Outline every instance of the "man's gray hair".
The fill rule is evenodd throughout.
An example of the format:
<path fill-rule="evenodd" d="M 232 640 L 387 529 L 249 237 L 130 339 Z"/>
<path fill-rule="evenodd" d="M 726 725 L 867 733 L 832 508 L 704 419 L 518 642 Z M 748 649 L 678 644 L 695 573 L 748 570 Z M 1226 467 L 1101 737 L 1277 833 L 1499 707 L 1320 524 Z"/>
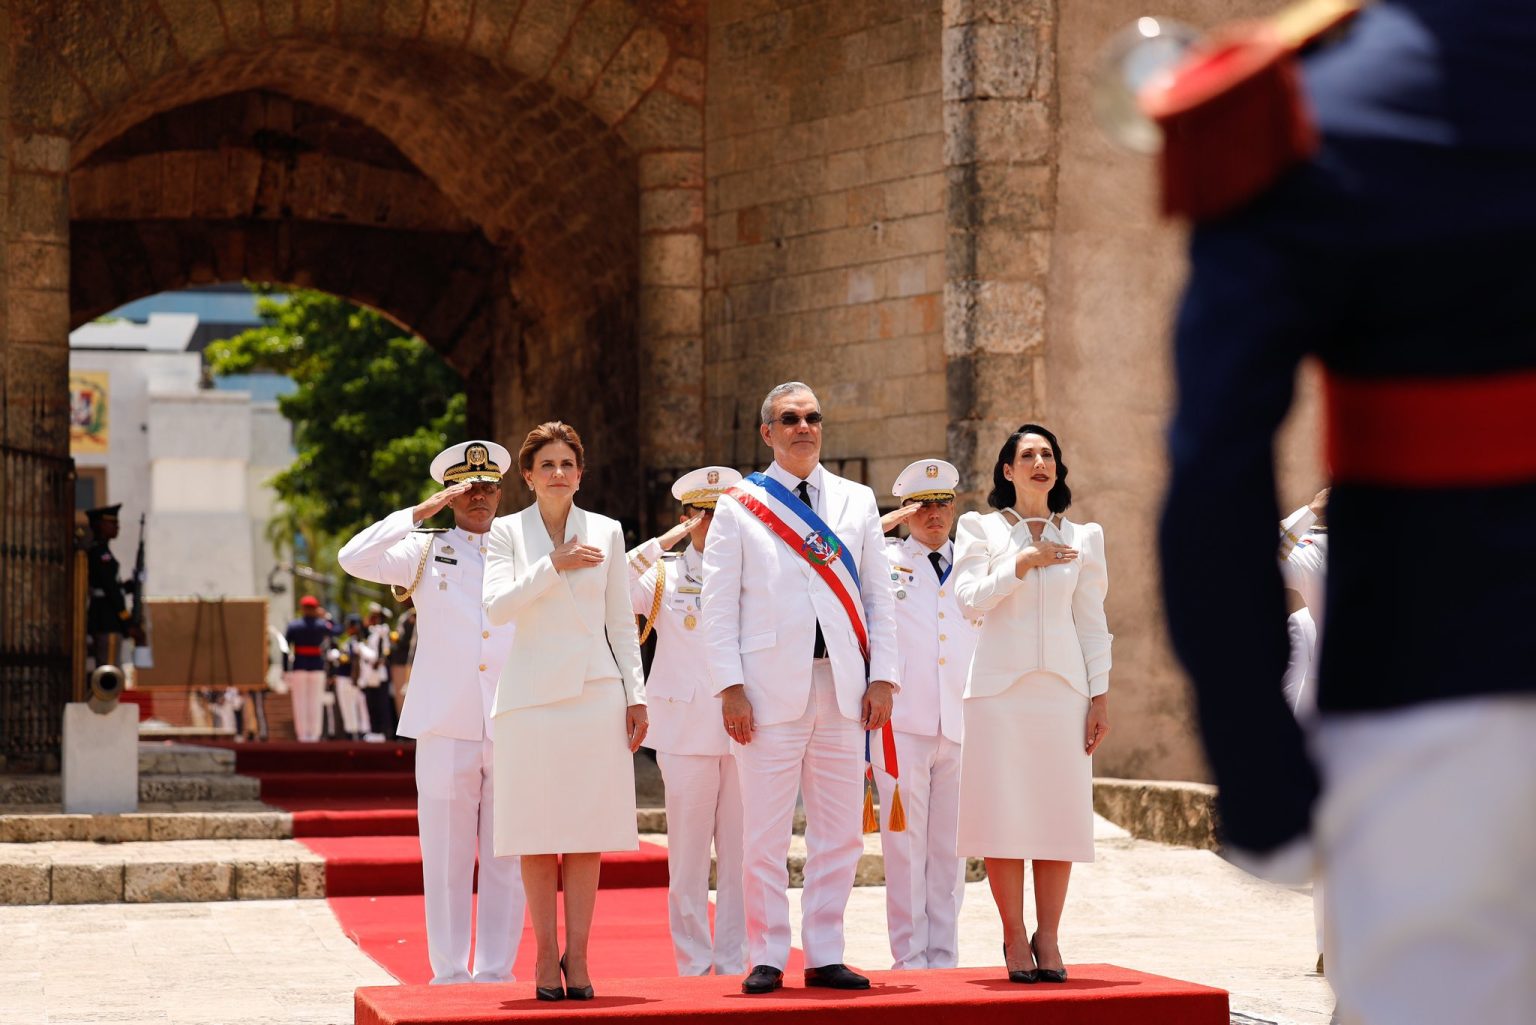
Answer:
<path fill-rule="evenodd" d="M 815 398 L 814 392 L 807 384 L 797 381 L 791 381 L 778 385 L 769 391 L 762 404 L 760 413 L 761 423 L 767 425 L 773 423 L 773 408 L 776 401 L 785 396 L 802 392 L 810 394 Z"/>

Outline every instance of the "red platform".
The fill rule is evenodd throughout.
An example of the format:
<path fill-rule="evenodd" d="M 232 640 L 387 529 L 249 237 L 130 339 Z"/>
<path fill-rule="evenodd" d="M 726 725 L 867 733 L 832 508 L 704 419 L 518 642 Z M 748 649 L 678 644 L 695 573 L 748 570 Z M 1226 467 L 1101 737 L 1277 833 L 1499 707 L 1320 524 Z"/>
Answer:
<path fill-rule="evenodd" d="M 869 972 L 873 989 L 856 993 L 802 988 L 797 973 L 786 974 L 787 987 L 778 993 L 748 997 L 740 993 L 738 977 L 594 979 L 599 998 L 590 1002 L 536 1002 L 532 984 L 370 987 L 355 991 L 355 1025 L 498 1025 L 515 1022 L 624 1021 L 711 1023 L 726 1025 L 776 1025 L 787 1022 L 823 1022 L 834 1016 L 840 1025 L 1229 1025 L 1228 998 L 1224 991 L 1107 965 L 1070 965 L 1071 979 L 1064 985 L 1018 985 L 1007 982 L 1001 968 Z"/>

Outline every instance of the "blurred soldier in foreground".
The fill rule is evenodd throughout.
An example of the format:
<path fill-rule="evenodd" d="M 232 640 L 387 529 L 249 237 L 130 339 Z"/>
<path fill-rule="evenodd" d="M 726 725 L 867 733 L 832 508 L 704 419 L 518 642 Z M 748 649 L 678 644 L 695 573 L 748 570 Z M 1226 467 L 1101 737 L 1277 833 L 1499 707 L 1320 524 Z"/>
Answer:
<path fill-rule="evenodd" d="M 484 440 L 453 444 L 435 457 L 428 472 L 444 488 L 413 508 L 399 510 L 353 536 L 337 554 L 340 566 L 360 579 L 391 585 L 398 600 L 410 596 L 419 614 L 419 666 L 397 727 L 400 737 L 415 738 L 415 765 L 429 955 L 434 984 L 511 981 L 524 918 L 525 900 L 519 858 L 494 858 L 493 732 L 487 727 L 498 678 L 511 649 L 513 627 L 492 625 L 486 615 L 482 593 L 487 536 L 501 496 L 501 479 L 512 458 L 503 446 Z M 455 526 L 443 531 L 417 528 L 446 507 L 452 509 Z M 479 901 L 475 904 L 477 856 Z"/>
<path fill-rule="evenodd" d="M 1233 859 L 1278 879 L 1304 881 L 1313 862 L 1312 836 L 1328 889 L 1328 966 L 1343 1023 L 1527 1025 L 1536 1017 L 1536 630 L 1536 289 L 1536 5 L 1497 0 L 1405 0 L 1368 6 L 1339 38 L 1301 60 L 1301 92 L 1317 128 L 1317 149 L 1245 202 L 1196 226 L 1191 242 L 1191 274 L 1176 328 L 1178 408 L 1171 436 L 1172 475 L 1161 536 L 1167 610 L 1175 644 L 1196 685 L 1202 731 L 1220 790 L 1219 810 Z M 1285 609 L 1275 551 L 1276 502 L 1271 438 L 1290 405 L 1296 364 L 1307 354 L 1320 358 L 1327 380 L 1330 558 L 1313 765 L 1280 689 L 1286 662 Z M 1437 567 L 1421 556 L 1464 538 L 1455 566 Z M 1240 156 L 1218 144 L 1207 153 L 1212 164 Z"/>

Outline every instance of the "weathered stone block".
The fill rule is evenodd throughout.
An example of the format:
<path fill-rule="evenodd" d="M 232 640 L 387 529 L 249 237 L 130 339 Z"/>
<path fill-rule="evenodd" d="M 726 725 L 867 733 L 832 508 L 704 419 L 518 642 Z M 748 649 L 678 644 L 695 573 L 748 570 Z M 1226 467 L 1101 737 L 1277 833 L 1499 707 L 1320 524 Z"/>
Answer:
<path fill-rule="evenodd" d="M 125 869 L 124 863 L 74 863 L 61 862 L 53 864 L 51 902 L 55 904 L 115 903 L 123 900 Z"/>
<path fill-rule="evenodd" d="M 1043 49 L 1049 42 L 1037 25 L 1026 23 L 979 23 L 967 27 L 946 29 L 943 33 L 943 96 L 945 100 L 969 99 L 974 97 L 1024 99 L 1047 95 L 1052 83 L 1040 73 L 1045 56 Z"/>
<path fill-rule="evenodd" d="M 234 895 L 237 900 L 291 899 L 298 895 L 299 865 L 292 861 L 250 861 L 235 863 L 234 868 Z"/>
<path fill-rule="evenodd" d="M 584 97 L 602 70 L 633 29 L 636 19 L 635 6 L 622 0 L 596 0 L 586 10 L 572 31 L 564 51 L 549 74 L 550 83 L 567 94 L 576 97 Z"/>
<path fill-rule="evenodd" d="M 696 188 L 667 188 L 642 191 L 640 199 L 640 228 L 642 232 L 690 232 L 702 229 L 704 221 L 703 190 Z"/>
<path fill-rule="evenodd" d="M 193 902 L 230 900 L 233 894 L 233 864 L 209 862 L 202 863 L 182 862 L 152 863 L 129 863 L 124 866 L 124 901 L 132 903 L 155 902 Z"/>
<path fill-rule="evenodd" d="M 945 164 L 952 165 L 992 161 L 1022 163 L 1036 163 L 1049 160 L 1055 151 L 1056 133 L 1048 106 L 1040 100 L 1000 99 L 978 100 L 947 100 L 944 105 L 944 121 L 947 128 L 944 155 Z"/>
<path fill-rule="evenodd" d="M 36 905 L 49 903 L 51 896 L 51 867 L 46 859 L 28 860 L 16 859 L 13 853 L 0 868 L 0 905 Z"/>
<path fill-rule="evenodd" d="M 702 271 L 703 240 L 701 234 L 666 233 L 642 236 L 640 251 L 641 280 L 647 285 L 674 286 L 697 286 L 701 283 Z"/>
<path fill-rule="evenodd" d="M 149 817 L 149 839 L 155 841 L 179 841 L 199 839 L 203 838 L 199 816 L 187 814 L 179 815 L 153 815 Z"/>
<path fill-rule="evenodd" d="M 564 0 L 526 0 L 518 17 L 508 49 L 507 61 L 515 69 L 535 79 L 543 78 L 550 67 L 557 51 L 566 36 L 582 6 Z"/>
<path fill-rule="evenodd" d="M 28 134 L 17 136 L 12 145 L 12 158 L 15 170 L 41 172 L 49 174 L 64 174 L 68 169 L 70 147 L 68 139 L 61 136 L 41 134 Z"/>
<path fill-rule="evenodd" d="M 422 38 L 425 42 L 451 47 L 458 47 L 469 34 L 470 24 L 475 6 L 473 0 L 434 0 L 429 4 L 422 32 Z"/>
<path fill-rule="evenodd" d="M 643 334 L 654 336 L 699 334 L 702 329 L 702 306 L 700 289 L 690 287 L 642 287 L 640 291 L 640 329 Z"/>
<path fill-rule="evenodd" d="M 675 149 L 701 146 L 703 141 L 703 119 L 700 107 L 669 92 L 654 89 L 641 100 L 619 126 L 620 135 L 636 150 L 657 149 Z"/>
<path fill-rule="evenodd" d="M 296 897 L 300 899 L 322 899 L 326 896 L 325 865 L 324 860 L 300 860 L 297 864 L 297 888 Z"/>
<path fill-rule="evenodd" d="M 642 27 L 633 33 L 606 68 L 591 93 L 588 103 L 599 116 L 613 124 L 633 107 L 658 78 L 665 66 L 671 47 L 664 35 L 654 28 Z"/>
<path fill-rule="evenodd" d="M 665 189 L 679 189 L 702 190 L 704 183 L 703 153 L 697 150 L 667 152 L 651 152 L 641 155 L 639 162 L 639 185 L 642 190 Z"/>
<path fill-rule="evenodd" d="M 1094 810 L 1140 839 L 1211 850 L 1220 848 L 1216 837 L 1215 786 L 1197 783 L 1099 778 L 1094 781 Z"/>

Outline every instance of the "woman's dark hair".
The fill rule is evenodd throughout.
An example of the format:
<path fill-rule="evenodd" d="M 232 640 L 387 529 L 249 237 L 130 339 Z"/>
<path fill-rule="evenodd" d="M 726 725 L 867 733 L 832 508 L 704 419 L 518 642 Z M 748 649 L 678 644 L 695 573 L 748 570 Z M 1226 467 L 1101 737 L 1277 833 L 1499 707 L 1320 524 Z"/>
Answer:
<path fill-rule="evenodd" d="M 992 508 L 1001 509 L 1013 507 L 1017 499 L 1014 483 L 1006 478 L 1003 471 L 1004 466 L 1013 463 L 1021 438 L 1032 433 L 1048 440 L 1053 451 L 1056 468 L 1056 480 L 1047 497 L 1048 508 L 1053 513 L 1062 513 L 1071 505 L 1071 492 L 1067 484 L 1068 469 L 1063 461 L 1061 445 L 1055 435 L 1048 429 L 1037 424 L 1027 423 L 1015 430 L 1003 444 L 993 470 L 993 487 L 987 498 L 988 503 Z"/>

